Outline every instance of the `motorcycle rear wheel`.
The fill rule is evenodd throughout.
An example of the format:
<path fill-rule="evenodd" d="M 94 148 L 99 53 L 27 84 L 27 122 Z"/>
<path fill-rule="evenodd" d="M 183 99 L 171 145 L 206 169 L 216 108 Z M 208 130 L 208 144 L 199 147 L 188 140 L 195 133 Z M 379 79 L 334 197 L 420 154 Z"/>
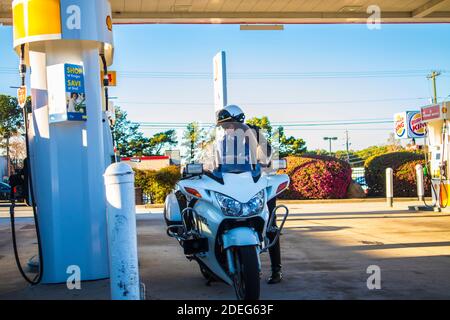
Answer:
<path fill-rule="evenodd" d="M 260 296 L 260 275 L 258 255 L 256 247 L 252 246 L 247 246 L 243 247 L 237 247 L 233 249 L 234 263 L 236 271 L 233 277 L 233 286 L 238 300 L 258 300 Z"/>

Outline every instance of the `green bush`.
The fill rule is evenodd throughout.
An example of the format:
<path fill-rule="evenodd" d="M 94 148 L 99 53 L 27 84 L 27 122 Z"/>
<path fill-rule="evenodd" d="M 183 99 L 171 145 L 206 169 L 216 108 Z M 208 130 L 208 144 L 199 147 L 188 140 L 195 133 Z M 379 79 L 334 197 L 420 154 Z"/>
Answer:
<path fill-rule="evenodd" d="M 181 177 L 180 169 L 176 166 L 168 166 L 170 167 L 163 168 L 157 171 L 143 170 L 139 170 L 135 169 L 135 187 L 142 188 L 143 192 L 149 196 L 151 200 L 151 203 L 164 203 L 166 197 L 173 189 Z"/>
<path fill-rule="evenodd" d="M 408 152 L 393 152 L 385 154 L 373 156 L 366 160 L 365 165 L 365 179 L 368 186 L 368 195 L 377 197 L 385 196 L 386 179 L 386 175 L 385 173 L 387 168 L 392 168 L 394 172 L 394 196 L 401 197 L 415 196 L 416 194 L 414 165 L 424 160 L 424 156 L 420 153 Z M 413 176 L 414 178 L 414 182 L 412 182 Z"/>
<path fill-rule="evenodd" d="M 349 164 L 334 157 L 322 156 L 305 156 L 301 157 L 287 157 L 288 168 L 281 172 L 288 174 L 291 180 L 290 188 L 280 196 L 285 199 L 341 199 L 346 197 L 348 188 L 351 182 L 351 169 Z"/>
<path fill-rule="evenodd" d="M 414 160 L 406 163 L 399 167 L 397 171 L 394 174 L 394 195 L 396 196 L 413 197 L 417 196 L 416 170 L 415 167 L 419 164 L 425 167 L 425 160 Z M 431 181 L 429 177 L 425 177 L 424 184 L 425 196 L 431 196 Z"/>

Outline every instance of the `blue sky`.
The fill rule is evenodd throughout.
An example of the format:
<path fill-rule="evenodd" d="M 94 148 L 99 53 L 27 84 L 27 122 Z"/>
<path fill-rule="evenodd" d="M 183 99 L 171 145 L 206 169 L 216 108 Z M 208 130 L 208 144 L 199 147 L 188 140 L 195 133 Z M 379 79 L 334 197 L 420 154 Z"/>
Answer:
<path fill-rule="evenodd" d="M 267 115 L 272 122 L 299 122 L 360 119 L 390 119 L 396 111 L 417 110 L 431 98 L 431 86 L 425 75 L 433 69 L 450 71 L 449 43 L 450 25 L 443 24 L 425 25 L 410 25 L 383 25 L 381 30 L 368 30 L 365 25 L 286 25 L 284 31 L 240 31 L 238 25 L 139 25 L 115 26 L 115 61 L 112 69 L 118 70 L 118 87 L 111 89 L 111 95 L 117 97 L 116 103 L 128 112 L 130 120 L 146 122 L 212 122 L 214 117 L 213 104 L 212 59 L 219 50 L 226 50 L 229 74 L 250 73 L 259 79 L 238 79 L 229 75 L 229 103 L 238 104 L 246 110 L 248 117 Z M 355 126 L 309 127 L 286 132 L 305 139 L 310 149 L 328 148 L 323 136 L 336 136 L 340 139 L 333 148 L 343 149 L 345 132 L 348 128 L 353 150 L 385 142 L 391 130 L 389 124 Z M 8 86 L 18 84 L 19 79 L 4 68 L 16 68 L 18 61 L 12 49 L 12 28 L 0 26 L 0 93 L 15 94 Z M 413 72 L 412 76 L 402 77 L 341 77 L 341 72 L 373 72 L 392 71 Z M 261 76 L 268 73 L 333 73 L 334 77 L 324 77 L 287 79 Z M 438 96 L 445 97 L 450 94 L 450 73 L 445 73 L 438 80 Z M 176 77 L 166 78 L 149 77 L 149 72 L 172 72 Z M 184 73 L 201 73 L 200 77 L 178 77 Z M 136 77 L 136 72 L 148 72 L 143 77 Z M 156 131 L 145 129 L 147 135 Z"/>

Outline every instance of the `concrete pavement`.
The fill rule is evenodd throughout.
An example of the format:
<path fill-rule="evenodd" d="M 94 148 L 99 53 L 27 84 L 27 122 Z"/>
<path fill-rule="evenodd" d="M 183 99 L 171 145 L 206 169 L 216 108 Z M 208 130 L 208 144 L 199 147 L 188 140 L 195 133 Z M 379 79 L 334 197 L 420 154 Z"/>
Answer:
<path fill-rule="evenodd" d="M 394 208 L 389 208 L 382 202 L 338 203 L 312 203 L 290 204 L 291 214 L 282 238 L 283 263 L 285 279 L 280 285 L 272 286 L 262 284 L 261 299 L 450 299 L 450 214 L 429 212 L 425 213 L 409 212 L 408 206 L 418 203 L 410 202 L 396 203 Z M 146 284 L 149 299 L 235 299 L 232 288 L 220 283 L 214 283 L 210 286 L 206 286 L 196 264 L 185 259 L 176 241 L 167 237 L 160 208 L 144 209 L 140 208 L 138 218 L 140 269 L 141 280 Z M 5 218 L 0 218 L 0 299 L 109 299 L 109 285 L 107 280 L 83 283 L 81 291 L 68 291 L 64 285 L 41 285 L 31 288 L 24 283 L 15 267 L 11 247 L 9 224 Z M 19 218 L 19 240 L 24 261 L 36 252 L 35 237 L 31 218 Z M 381 290 L 368 290 L 366 283 L 368 277 L 367 268 L 373 264 L 381 268 Z M 269 273 L 269 259 L 266 253 L 262 258 L 264 279 Z M 0 207 L 0 217 L 7 217 L 7 207 Z M 20 214 L 24 217 L 29 215 L 29 210 L 23 207 Z"/>

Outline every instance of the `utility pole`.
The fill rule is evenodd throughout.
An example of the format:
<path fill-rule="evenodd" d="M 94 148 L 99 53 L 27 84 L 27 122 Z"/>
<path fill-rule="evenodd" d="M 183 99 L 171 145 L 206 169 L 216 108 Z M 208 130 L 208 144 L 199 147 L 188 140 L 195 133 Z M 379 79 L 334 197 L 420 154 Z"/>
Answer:
<path fill-rule="evenodd" d="M 349 139 L 349 133 L 347 129 L 346 131 L 346 146 L 347 158 L 347 162 L 350 163 L 349 147 L 350 146 Z"/>
<path fill-rule="evenodd" d="M 6 153 L 7 169 L 7 173 L 8 179 L 11 175 L 11 171 L 10 154 L 10 135 L 11 134 L 7 133 L 6 138 L 6 149 L 7 155 Z"/>
<path fill-rule="evenodd" d="M 329 141 L 329 154 L 331 157 L 332 153 L 332 141 L 335 141 L 339 139 L 336 137 L 325 137 L 323 138 L 325 141 Z"/>
<path fill-rule="evenodd" d="M 433 99 L 433 103 L 436 104 L 438 103 L 437 91 L 437 87 L 436 82 L 437 77 L 441 75 L 441 72 L 435 71 L 434 71 L 429 75 L 428 74 L 427 79 L 431 79 L 432 80 L 433 88 L 433 92 L 434 96 Z"/>

